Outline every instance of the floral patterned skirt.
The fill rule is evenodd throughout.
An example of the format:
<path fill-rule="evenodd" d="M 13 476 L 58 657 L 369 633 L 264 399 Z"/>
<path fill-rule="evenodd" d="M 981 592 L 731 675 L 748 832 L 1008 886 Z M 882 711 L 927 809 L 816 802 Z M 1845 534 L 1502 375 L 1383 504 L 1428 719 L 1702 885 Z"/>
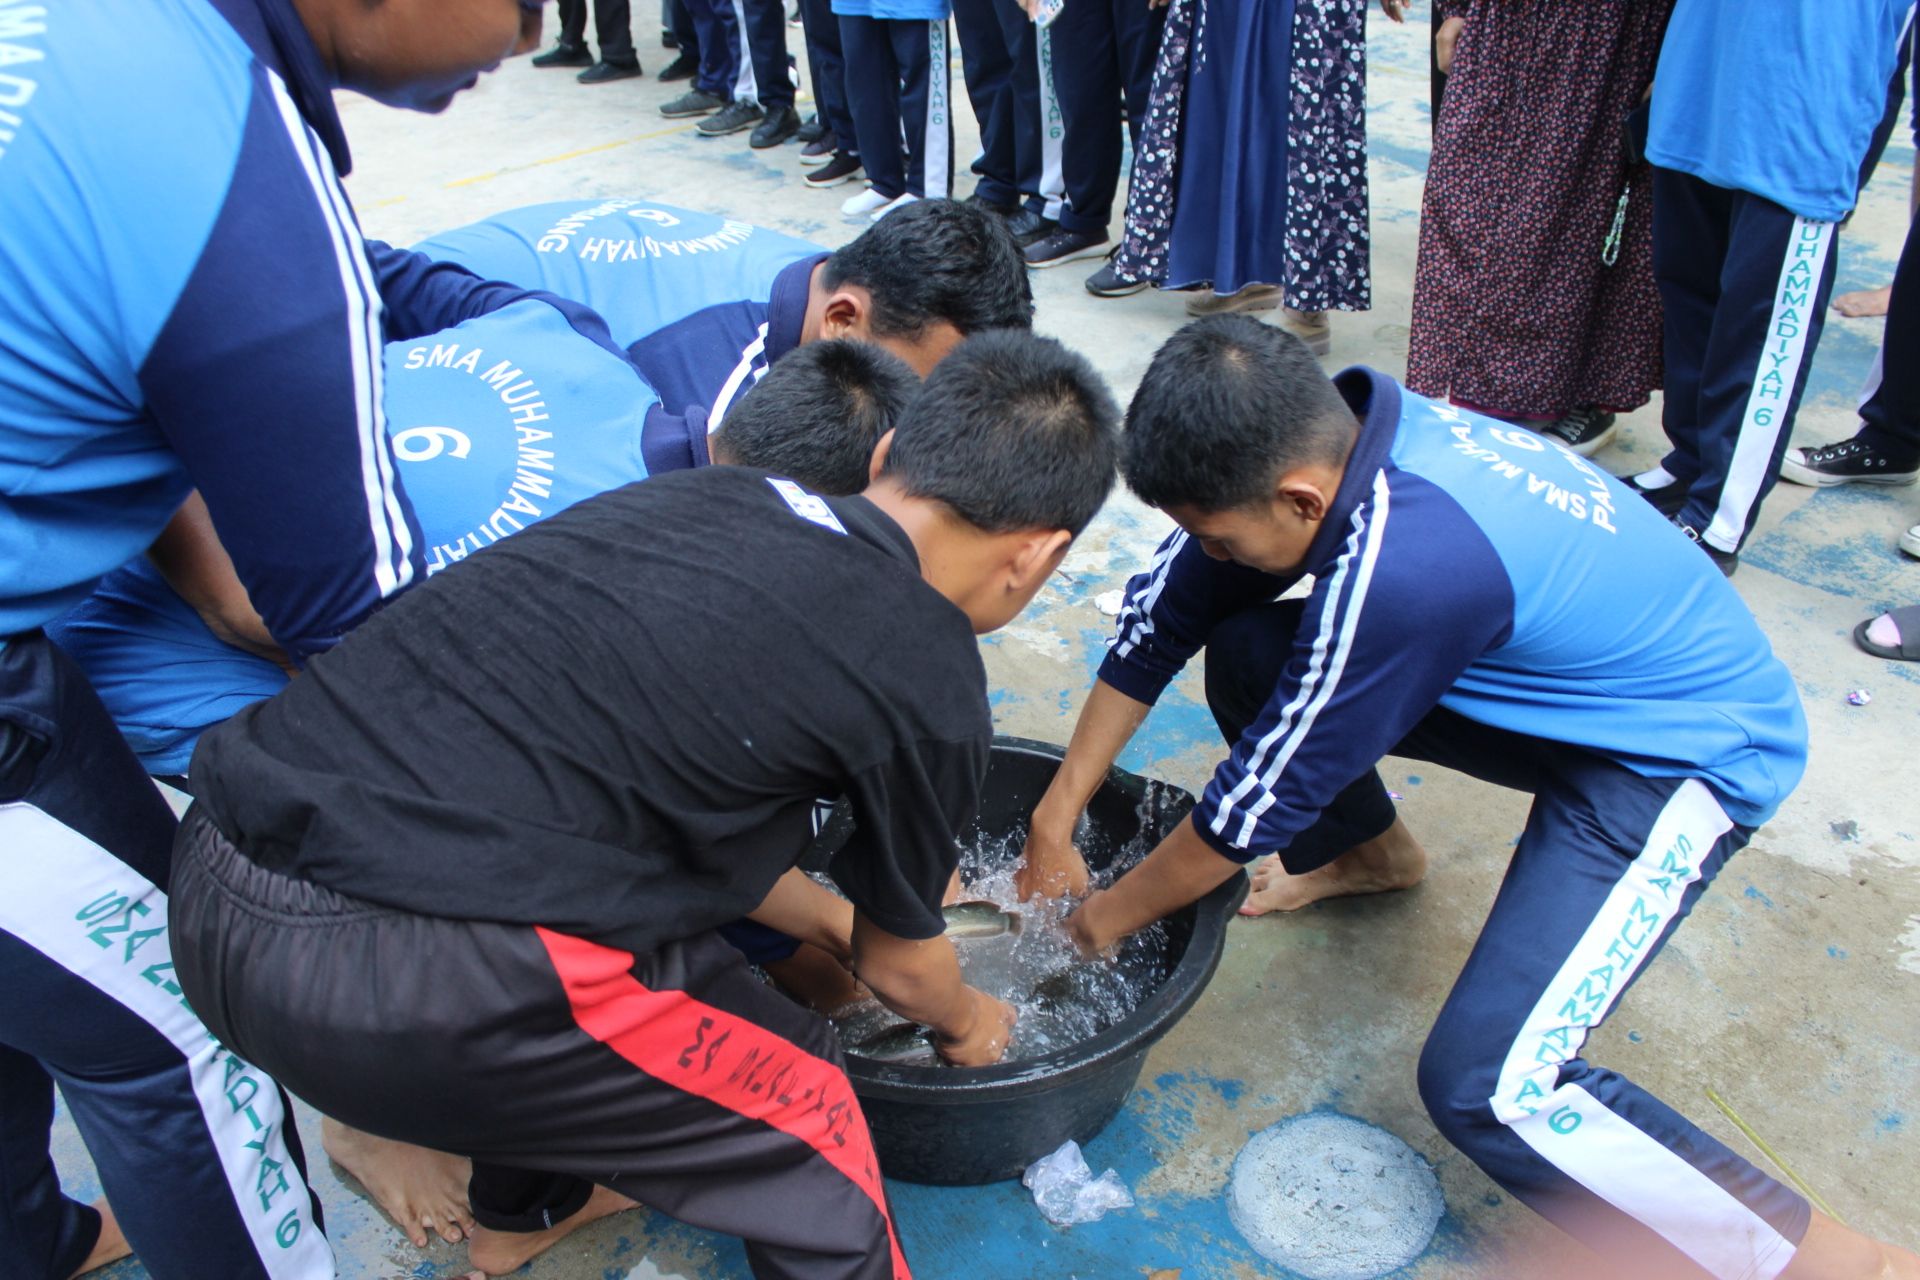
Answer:
<path fill-rule="evenodd" d="M 1114 269 L 1122 278 L 1176 288 L 1209 286 L 1225 294 L 1252 282 L 1280 284 L 1291 306 L 1307 311 L 1367 309 L 1370 305 L 1370 248 L 1365 136 L 1365 0 L 1172 0 L 1130 185 L 1125 231 Z"/>
<path fill-rule="evenodd" d="M 1628 411 L 1646 403 L 1662 381 L 1662 309 L 1653 274 L 1651 181 L 1645 165 L 1630 166 L 1622 146 L 1623 131 L 1651 80 L 1673 0 L 1472 0 L 1454 6 L 1466 18 L 1439 116 L 1422 215 L 1407 382 L 1415 391 L 1508 416 L 1551 419 L 1582 405 Z"/>

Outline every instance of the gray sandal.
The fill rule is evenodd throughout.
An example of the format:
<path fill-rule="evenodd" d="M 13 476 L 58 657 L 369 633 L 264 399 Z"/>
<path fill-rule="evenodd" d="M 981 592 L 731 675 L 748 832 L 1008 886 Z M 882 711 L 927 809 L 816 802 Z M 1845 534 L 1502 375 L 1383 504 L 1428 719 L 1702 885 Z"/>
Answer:
<path fill-rule="evenodd" d="M 1920 604 L 1891 609 L 1884 615 L 1892 619 L 1900 637 L 1899 647 L 1891 647 L 1875 643 L 1866 633 L 1873 620 L 1864 621 L 1857 625 L 1853 633 L 1854 642 L 1864 651 L 1879 658 L 1901 661 L 1920 661 Z"/>

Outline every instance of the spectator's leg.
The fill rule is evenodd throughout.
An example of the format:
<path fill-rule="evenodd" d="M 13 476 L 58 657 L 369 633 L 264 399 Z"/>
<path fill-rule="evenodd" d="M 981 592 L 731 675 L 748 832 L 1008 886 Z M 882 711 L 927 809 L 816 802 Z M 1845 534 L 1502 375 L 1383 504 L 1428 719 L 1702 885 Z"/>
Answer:
<path fill-rule="evenodd" d="M 907 191 L 907 178 L 901 141 L 900 68 L 896 65 L 888 22 L 861 16 L 839 15 L 839 27 L 845 59 L 849 109 L 854 123 L 858 149 L 873 191 L 891 200 Z"/>
<path fill-rule="evenodd" d="M 1720 277 L 1720 291 L 1699 380 L 1697 430 L 1700 469 L 1678 520 L 1723 553 L 1740 550 L 1764 499 L 1775 483 L 1825 319 L 1834 271 L 1832 244 L 1835 224 L 1804 219 L 1760 196 L 1730 192 L 1729 239 Z"/>

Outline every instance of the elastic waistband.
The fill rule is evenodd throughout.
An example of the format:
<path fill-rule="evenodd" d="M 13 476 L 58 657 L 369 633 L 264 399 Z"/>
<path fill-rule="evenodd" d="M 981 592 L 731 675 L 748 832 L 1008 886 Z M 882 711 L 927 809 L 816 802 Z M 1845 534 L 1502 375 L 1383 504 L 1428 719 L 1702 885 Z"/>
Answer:
<path fill-rule="evenodd" d="M 400 914 L 389 908 L 344 895 L 318 884 L 264 868 L 253 862 L 220 831 L 202 805 L 196 804 L 187 812 L 175 841 L 175 880 L 192 869 L 201 873 L 233 904 L 254 914 L 292 924 Z"/>

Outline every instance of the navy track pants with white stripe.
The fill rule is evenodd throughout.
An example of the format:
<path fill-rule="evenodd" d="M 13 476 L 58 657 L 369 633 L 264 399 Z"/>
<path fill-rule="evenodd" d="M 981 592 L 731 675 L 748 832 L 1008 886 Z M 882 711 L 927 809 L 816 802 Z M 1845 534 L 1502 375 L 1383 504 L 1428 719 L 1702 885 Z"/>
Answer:
<path fill-rule="evenodd" d="M 0 980 L 8 994 L 0 1009 L 0 1274 L 11 1280 L 66 1280 L 98 1239 L 98 1215 L 63 1195 L 48 1151 L 57 1082 L 124 1233 L 154 1280 L 324 1280 L 335 1272 L 285 1096 L 268 1076 L 225 1051 L 187 1007 L 172 971 L 166 892 L 175 820 L 76 666 L 42 635 L 8 637 L 0 651 Z"/>
<path fill-rule="evenodd" d="M 1810 1220 L 1808 1204 L 1620 1074 L 1585 1061 L 1580 1050 L 1751 832 L 1728 819 L 1710 788 L 1697 779 L 1649 779 L 1587 751 L 1479 724 L 1437 707 L 1393 751 L 1533 794 L 1535 802 L 1485 926 L 1428 1038 L 1417 1069 L 1420 1093 L 1438 1130 L 1513 1195 L 1626 1270 L 1736 1280 L 1770 1280 L 1787 1265 Z M 1292 654 L 1303 602 L 1287 601 L 1247 610 L 1217 627 L 1206 649 L 1207 701 L 1230 743 L 1255 721 Z M 1282 859 L 1293 872 L 1311 868 L 1390 824 L 1393 809 L 1376 771 L 1369 770 L 1295 844 L 1314 852 Z"/>
<path fill-rule="evenodd" d="M 869 183 L 877 192 L 892 199 L 904 194 L 943 199 L 951 194 L 953 137 L 950 107 L 951 79 L 947 24 L 943 21 L 881 19 L 841 14 L 839 20 L 849 106 Z"/>
<path fill-rule="evenodd" d="M 848 105 L 845 63 L 838 20 L 832 12 L 830 0 L 799 0 L 816 112 L 820 120 L 834 135 L 838 151 L 853 154 L 859 153 L 855 129 Z"/>
<path fill-rule="evenodd" d="M 793 107 L 796 95 L 791 61 L 786 42 L 786 18 L 782 0 L 731 0 L 741 43 L 739 71 L 734 88 L 735 99 L 757 101 L 771 116 Z"/>
<path fill-rule="evenodd" d="M 1021 204 L 1046 218 L 1060 217 L 1064 189 L 1062 144 L 1064 131 L 1052 85 L 1050 30 L 1035 26 L 1018 0 L 953 0 L 953 23 L 961 50 L 965 83 L 980 129 L 981 153 L 971 167 L 979 179 L 974 193 L 1001 206 Z"/>
<path fill-rule="evenodd" d="M 1052 25 L 1053 73 L 1065 129 L 1064 173 L 1067 207 L 1058 220 L 1070 231 L 1106 233 L 1111 221 L 1123 163 L 1121 111 L 1124 104 L 1134 143 L 1147 116 L 1153 74 L 1168 10 L 1132 0 L 1071 0 Z"/>
<path fill-rule="evenodd" d="M 1761 196 L 1715 186 L 1690 175 L 1657 167 L 1654 171 L 1654 266 L 1665 314 L 1664 425 L 1672 447 L 1660 467 L 1690 491 L 1680 521 L 1722 552 L 1739 550 L 1777 477 L 1821 332 L 1834 277 L 1833 224 L 1802 218 Z"/>
<path fill-rule="evenodd" d="M 680 0 L 673 15 L 674 28 L 682 53 L 694 52 L 698 65 L 691 83 L 693 88 L 725 100 L 731 100 L 739 73 L 740 45 L 735 14 L 731 0 Z"/>

